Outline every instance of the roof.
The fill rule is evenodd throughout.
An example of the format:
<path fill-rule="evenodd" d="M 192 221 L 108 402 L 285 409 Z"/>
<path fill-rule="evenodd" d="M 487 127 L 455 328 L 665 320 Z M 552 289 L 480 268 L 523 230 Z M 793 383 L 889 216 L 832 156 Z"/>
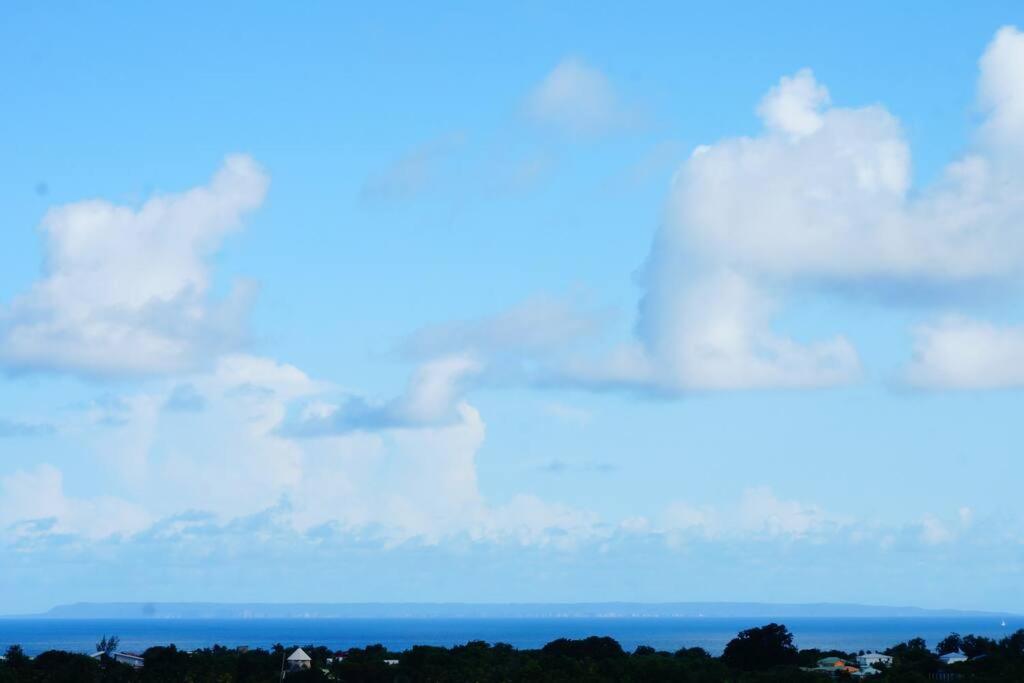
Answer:
<path fill-rule="evenodd" d="M 287 661 L 311 661 L 311 659 L 307 653 L 301 648 L 297 648 L 287 659 Z"/>
<path fill-rule="evenodd" d="M 132 659 L 143 660 L 144 658 L 142 655 L 134 653 L 124 652 L 116 652 L 112 654 L 116 657 L 130 658 Z"/>

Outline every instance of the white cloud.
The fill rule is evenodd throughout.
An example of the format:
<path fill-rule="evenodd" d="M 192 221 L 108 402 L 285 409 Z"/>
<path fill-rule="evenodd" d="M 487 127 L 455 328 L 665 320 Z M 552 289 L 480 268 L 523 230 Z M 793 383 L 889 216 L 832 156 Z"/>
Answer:
<path fill-rule="evenodd" d="M 683 532 L 698 531 L 709 537 L 715 533 L 717 523 L 715 510 L 709 507 L 698 507 L 683 501 L 672 501 L 665 509 L 662 515 L 663 527 L 671 532 Z"/>
<path fill-rule="evenodd" d="M 836 277 L 892 272 L 911 267 L 903 261 L 915 258 L 913 239 L 901 222 L 904 196 L 909 184 L 909 153 L 897 121 L 881 107 L 817 109 L 825 100 L 824 90 L 807 70 L 781 82 L 764 100 L 759 110 L 767 128 L 759 137 L 729 139 L 699 148 L 675 174 L 665 224 L 650 256 L 654 267 L 677 267 L 694 259 L 739 270 L 749 275 Z"/>
<path fill-rule="evenodd" d="M 670 546 L 681 547 L 700 541 L 720 542 L 779 540 L 791 541 L 804 540 L 817 544 L 849 542 L 860 546 L 871 545 L 887 551 L 899 542 L 904 548 L 917 544 L 936 546 L 962 539 L 965 533 L 974 526 L 974 511 L 966 505 L 958 508 L 954 519 L 943 518 L 929 513 L 912 522 L 895 526 L 834 514 L 815 504 L 779 498 L 770 487 L 760 486 L 744 489 L 736 503 L 698 506 L 686 501 L 674 501 L 664 508 L 655 531 L 664 535 Z"/>
<path fill-rule="evenodd" d="M 942 545 L 961 540 L 963 536 L 972 526 L 974 522 L 974 513 L 972 509 L 962 505 L 957 511 L 955 519 L 942 519 L 933 514 L 925 514 L 918 525 L 919 537 L 920 541 L 927 545 Z"/>
<path fill-rule="evenodd" d="M 807 69 L 781 81 L 763 100 L 758 110 L 767 129 L 758 137 L 729 139 L 700 149 L 680 170 L 674 183 L 668 220 L 658 248 L 694 255 L 756 275 L 847 280 L 867 277 L 955 282 L 1020 273 L 1024 260 L 1024 238 L 1017 228 L 1024 218 L 1024 156 L 1024 98 L 1019 93 L 1024 77 L 1024 36 L 1014 28 L 1001 29 L 981 60 L 980 99 L 987 113 L 983 136 L 974 150 L 949 166 L 940 182 L 922 192 L 910 194 L 910 152 L 898 121 L 880 105 L 857 108 L 828 107 L 828 94 Z"/>
<path fill-rule="evenodd" d="M 10 367 L 62 371 L 93 375 L 165 373 L 192 368 L 241 341 L 251 287 L 240 284 L 225 301 L 211 299 L 208 257 L 218 248 L 225 235 L 240 227 L 243 215 L 261 205 L 269 182 L 265 174 L 249 156 L 230 155 L 208 185 L 177 194 L 155 196 L 136 209 L 100 200 L 81 201 L 50 210 L 42 221 L 47 253 L 45 276 L 0 312 L 0 361 Z"/>
<path fill-rule="evenodd" d="M 591 135 L 605 133 L 629 123 L 631 116 L 620 100 L 608 78 L 600 71 L 576 57 L 568 57 L 559 63 L 529 95 L 526 105 L 527 114 L 535 121 L 553 126 L 573 135 Z"/>
<path fill-rule="evenodd" d="M 298 495 L 295 499 L 297 523 L 303 527 L 335 522 L 345 528 L 378 527 L 387 538 L 396 543 L 414 537 L 434 542 L 443 537 L 468 530 L 487 510 L 477 486 L 475 456 L 485 437 L 485 425 L 476 410 L 462 403 L 459 407 L 456 420 L 442 426 L 380 431 L 375 434 L 361 433 L 292 442 L 302 450 L 304 461 L 303 486 L 333 492 L 322 501 Z"/>
<path fill-rule="evenodd" d="M 479 371 L 479 365 L 473 358 L 456 356 L 436 360 L 426 364 L 415 371 L 403 396 L 393 405 L 392 412 L 399 418 L 412 424 L 423 424 L 441 421 L 448 417 L 458 397 L 458 384 L 464 377 Z"/>
<path fill-rule="evenodd" d="M 458 378 L 475 370 L 469 359 L 449 358 L 425 365 L 410 379 L 408 391 L 382 408 L 372 429 L 340 429 L 335 422 L 317 438 L 294 437 L 280 429 L 293 405 L 335 390 L 331 385 L 311 379 L 298 368 L 264 358 L 236 355 L 223 358 L 213 370 L 187 376 L 191 400 L 202 401 L 202 410 L 165 410 L 168 400 L 178 394 L 182 380 L 167 381 L 137 393 L 100 402 L 105 406 L 116 406 L 117 424 L 104 423 L 97 412 L 105 408 L 86 406 L 68 427 L 77 449 L 92 455 L 104 490 L 118 492 L 120 497 L 90 495 L 78 498 L 65 495 L 62 471 L 49 463 L 0 478 L 0 527 L 17 536 L 30 527 L 34 534 L 71 534 L 91 539 L 140 532 L 158 520 L 178 519 L 184 513 L 210 515 L 204 523 L 220 525 L 271 513 L 276 523 L 303 534 L 322 527 L 356 535 L 364 533 L 391 546 L 411 540 L 432 544 L 451 538 L 567 547 L 598 532 L 594 515 L 524 494 L 499 504 L 489 503 L 478 488 L 476 458 L 487 431 L 479 413 L 457 395 Z"/>
<path fill-rule="evenodd" d="M 1024 80 L 1024 35 L 1015 27 L 1007 26 L 1000 29 L 980 60 L 981 75 L 979 88 L 980 102 L 989 115 L 985 127 L 985 132 L 991 142 L 998 145 L 1013 141 L 1019 146 L 1024 143 L 1024 94 L 1021 90 L 1021 84 Z"/>
<path fill-rule="evenodd" d="M 747 532 L 772 536 L 803 536 L 823 528 L 827 522 L 827 518 L 821 509 L 816 506 L 804 504 L 797 501 L 788 501 L 777 498 L 771 490 L 765 487 L 761 487 L 745 490 L 739 506 L 738 515 L 740 528 Z"/>
<path fill-rule="evenodd" d="M 999 327 L 985 322 L 954 316 L 950 316 L 915 328 L 913 357 L 905 376 L 910 384 L 923 388 L 946 389 L 992 389 L 1024 386 L 1024 326 Z"/>
<path fill-rule="evenodd" d="M 569 380 L 587 386 L 673 393 L 686 390 L 829 386 L 859 377 L 859 359 L 853 346 L 843 337 L 797 342 L 774 329 L 774 317 L 791 287 L 822 289 L 831 297 L 847 285 L 949 287 L 1020 276 L 1024 264 L 1024 106 L 1024 35 L 1009 27 L 998 33 L 981 60 L 980 99 L 988 116 L 974 150 L 948 167 L 939 183 L 921 192 L 910 193 L 910 152 L 898 121 L 880 105 L 852 108 L 830 106 L 829 93 L 807 68 L 781 80 L 757 107 L 765 128 L 758 136 L 734 138 L 699 147 L 675 174 L 664 223 L 654 242 L 642 277 L 645 289 L 638 316 L 636 340 L 595 361 L 576 359 L 563 369 Z M 942 322 L 921 328 L 912 376 L 920 385 L 991 386 L 1020 384 L 1019 331 Z"/>
<path fill-rule="evenodd" d="M 0 535 L 20 534 L 19 523 L 40 521 L 48 533 L 71 534 L 90 539 L 102 538 L 115 534 L 129 534 L 147 527 L 152 521 L 148 514 L 139 506 L 117 498 L 106 496 L 87 498 L 70 497 L 65 494 L 62 472 L 49 464 L 41 464 L 30 470 L 19 470 L 0 478 Z"/>
<path fill-rule="evenodd" d="M 385 168 L 369 176 L 360 191 L 360 197 L 363 201 L 372 202 L 403 201 L 410 199 L 420 194 L 437 182 L 441 161 L 462 146 L 465 137 L 460 133 L 449 133 L 431 140 L 410 150 Z"/>
<path fill-rule="evenodd" d="M 827 514 L 817 506 L 796 501 L 779 499 L 767 486 L 744 489 L 737 504 L 725 506 L 696 506 L 684 501 L 674 501 L 666 507 L 661 517 L 663 530 L 668 533 L 672 544 L 678 544 L 692 537 L 724 539 L 737 538 L 755 539 L 760 538 L 802 538 L 814 534 L 840 528 L 844 525 L 843 521 Z"/>
<path fill-rule="evenodd" d="M 778 86 L 771 89 L 758 106 L 758 113 L 769 128 L 783 132 L 795 138 L 802 137 L 816 132 L 822 127 L 823 121 L 819 110 L 830 102 L 828 90 L 816 82 L 810 69 L 804 68 L 791 77 L 783 77 Z"/>
<path fill-rule="evenodd" d="M 860 375 L 859 357 L 851 344 L 842 337 L 802 344 L 773 332 L 770 325 L 776 302 L 734 270 L 723 269 L 696 280 L 668 268 L 661 269 L 642 303 L 638 329 L 639 343 L 622 346 L 598 360 L 575 359 L 560 370 L 566 380 L 584 386 L 642 389 L 668 393 L 699 390 L 719 390 L 782 387 L 791 388 L 819 387 L 847 382 Z"/>
<path fill-rule="evenodd" d="M 937 545 L 950 542 L 954 538 L 954 534 L 942 521 L 931 515 L 927 515 L 922 519 L 920 527 L 921 540 L 926 544 L 931 545 Z"/>
<path fill-rule="evenodd" d="M 434 426 L 455 421 L 458 416 L 458 409 L 464 382 L 481 371 L 481 364 L 471 355 L 454 355 L 434 359 L 425 363 L 415 370 L 404 392 L 391 400 L 375 402 L 356 396 L 349 397 L 339 405 L 319 401 L 287 427 L 286 431 L 295 435 L 318 436 L 356 431 L 374 431 L 389 429 Z"/>
<path fill-rule="evenodd" d="M 329 384 L 313 380 L 303 371 L 292 365 L 278 362 L 271 359 L 245 354 L 232 354 L 219 359 L 212 381 L 218 386 L 233 389 L 266 390 L 281 398 L 292 399 L 313 394 L 327 389 Z"/>
<path fill-rule="evenodd" d="M 735 271 L 721 270 L 696 281 L 675 284 L 665 280 L 652 285 L 641 309 L 640 336 L 647 361 L 640 365 L 641 372 L 631 379 L 667 390 L 733 389 L 771 387 L 814 387 L 846 382 L 859 374 L 859 360 L 853 346 L 842 337 L 802 345 L 770 330 L 771 317 L 776 307 L 772 299 Z M 664 277 L 676 277 L 677 273 L 669 272 Z"/>
<path fill-rule="evenodd" d="M 483 518 L 476 534 L 477 538 L 511 539 L 522 545 L 554 546 L 565 548 L 570 548 L 604 534 L 598 532 L 598 516 L 591 512 L 582 511 L 565 505 L 547 502 L 533 495 L 520 494 L 515 496 L 507 504 L 494 506 Z"/>

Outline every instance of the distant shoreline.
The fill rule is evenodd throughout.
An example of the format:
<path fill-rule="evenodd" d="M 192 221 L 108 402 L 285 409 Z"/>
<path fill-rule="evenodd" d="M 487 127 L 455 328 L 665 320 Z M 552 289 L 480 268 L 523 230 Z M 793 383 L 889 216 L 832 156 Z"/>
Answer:
<path fill-rule="evenodd" d="M 793 618 L 999 618 L 1020 616 L 1011 612 L 922 608 L 903 606 L 884 606 L 837 603 L 790 604 L 723 602 L 681 602 L 659 603 L 616 602 L 570 603 L 277 603 L 145 602 L 84 603 L 56 605 L 43 613 L 0 615 L 3 619 L 462 619 L 516 619 L 584 619 Z"/>

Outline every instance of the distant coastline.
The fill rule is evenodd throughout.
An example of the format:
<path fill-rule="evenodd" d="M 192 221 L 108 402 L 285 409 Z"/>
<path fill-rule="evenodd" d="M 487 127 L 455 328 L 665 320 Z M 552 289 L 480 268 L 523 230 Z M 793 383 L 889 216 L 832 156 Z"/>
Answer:
<path fill-rule="evenodd" d="M 1017 616 L 1010 612 L 919 608 L 904 606 L 886 606 L 839 603 L 824 603 L 688 602 L 649 603 L 637 602 L 541 603 L 228 603 L 202 602 L 123 602 L 95 603 L 84 602 L 58 605 L 42 613 L 3 616 L 9 618 L 55 619 L 261 619 L 417 618 L 432 619 L 457 618 L 618 618 L 728 618 L 743 617 L 776 618 L 798 617 L 807 618 L 866 618 L 991 617 Z"/>

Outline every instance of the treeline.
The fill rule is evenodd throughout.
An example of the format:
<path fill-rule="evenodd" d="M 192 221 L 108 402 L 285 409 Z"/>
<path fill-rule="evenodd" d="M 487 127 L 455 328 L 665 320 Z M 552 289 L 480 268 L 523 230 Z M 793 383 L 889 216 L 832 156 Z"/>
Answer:
<path fill-rule="evenodd" d="M 771 624 L 741 632 L 728 644 L 721 656 L 715 658 L 701 648 L 686 648 L 670 653 L 643 646 L 627 653 L 613 638 L 593 637 L 580 640 L 558 639 L 539 649 L 518 649 L 506 644 L 489 645 L 481 640 L 454 647 L 416 646 L 404 652 L 388 652 L 381 644 L 346 651 L 343 658 L 323 646 L 302 646 L 313 662 L 310 669 L 286 674 L 286 682 L 339 681 L 353 683 L 580 682 L 716 682 L 753 683 L 823 681 L 830 675 L 813 670 L 824 657 L 836 657 L 855 663 L 856 653 L 796 648 L 786 626 Z M 16 645 L 8 649 L 0 668 L 0 683 L 278 683 L 284 658 L 295 649 L 277 645 L 270 649 L 234 649 L 218 646 L 187 653 L 172 646 L 150 648 L 143 653 L 145 665 L 138 670 L 106 656 L 98 657 L 52 650 L 29 659 Z M 983 637 L 950 635 L 933 650 L 920 638 L 890 648 L 884 653 L 893 656 L 893 664 L 866 680 L 908 682 L 946 680 L 987 682 L 1024 681 L 1024 629 L 998 641 Z M 952 665 L 942 664 L 940 653 L 960 651 L 970 660 Z M 847 671 L 834 671 L 832 678 L 849 679 Z"/>

